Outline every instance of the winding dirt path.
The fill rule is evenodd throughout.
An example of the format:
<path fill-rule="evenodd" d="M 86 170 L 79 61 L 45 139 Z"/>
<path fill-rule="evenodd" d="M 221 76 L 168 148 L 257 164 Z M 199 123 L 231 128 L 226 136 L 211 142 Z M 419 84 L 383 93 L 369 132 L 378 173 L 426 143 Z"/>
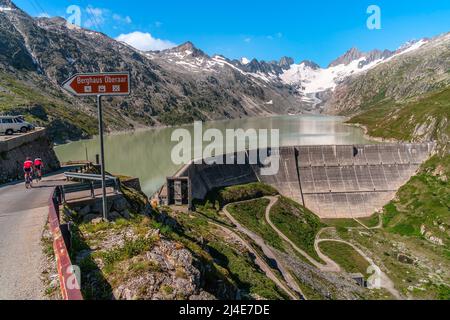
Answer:
<path fill-rule="evenodd" d="M 228 228 L 219 224 L 209 221 L 209 223 L 223 230 L 226 234 L 242 244 L 245 248 L 255 256 L 255 262 L 267 276 L 270 279 L 280 288 L 294 300 L 298 300 L 298 297 L 292 293 L 292 290 L 285 286 L 275 274 L 269 266 L 260 256 L 254 248 L 245 240 L 235 232 Z"/>
<path fill-rule="evenodd" d="M 319 244 L 323 242 L 333 242 L 345 244 L 351 247 L 367 261 L 371 266 L 375 266 L 378 271 L 379 269 L 379 276 L 381 281 L 380 286 L 385 289 L 389 292 L 397 299 L 401 300 L 403 298 L 400 294 L 395 288 L 394 284 L 390 279 L 374 262 L 374 261 L 359 248 L 353 244 L 349 242 L 343 240 L 333 239 L 328 239 L 320 239 L 316 241 L 317 247 L 316 251 L 319 250 L 318 253 L 320 252 Z"/>
<path fill-rule="evenodd" d="M 358 219 L 357 218 L 353 218 L 353 220 L 357 222 L 360 225 L 367 230 L 372 230 L 381 229 L 382 227 L 382 218 L 380 214 L 378 217 L 379 220 L 377 225 L 373 227 L 369 227 L 367 226 L 362 222 Z"/>
<path fill-rule="evenodd" d="M 269 246 L 265 242 L 260 236 L 249 230 L 240 224 L 231 214 L 228 209 L 229 204 L 224 207 L 222 211 L 229 220 L 235 225 L 237 230 L 250 237 L 262 250 L 265 256 L 270 259 L 276 262 L 277 266 L 284 278 L 289 287 L 295 291 L 301 294 L 302 297 L 306 297 L 305 296 L 295 280 L 285 267 L 279 260 L 275 254 Z M 232 203 L 235 204 L 244 203 L 249 201 L 241 201 L 243 202 Z"/>
<path fill-rule="evenodd" d="M 300 254 L 306 258 L 309 262 L 320 270 L 326 272 L 333 272 L 335 273 L 342 272 L 342 268 L 333 260 L 321 252 L 319 244 L 323 242 L 336 242 L 345 244 L 350 246 L 359 254 L 371 265 L 375 267 L 379 272 L 379 276 L 381 281 L 380 285 L 390 293 L 397 299 L 403 299 L 400 293 L 396 290 L 393 282 L 374 262 L 368 255 L 355 245 L 344 240 L 332 239 L 320 239 L 322 233 L 332 228 L 329 227 L 321 229 L 316 235 L 314 243 L 314 248 L 317 254 L 326 264 L 321 264 L 304 251 L 297 246 L 284 234 L 274 225 L 270 218 L 270 211 L 280 198 L 278 197 L 263 197 L 270 201 L 265 211 L 265 220 L 276 233 L 295 250 Z M 274 253 L 261 237 L 243 226 L 231 215 L 227 208 L 230 204 L 224 207 L 223 212 L 231 222 L 235 225 L 238 230 L 253 239 L 258 246 L 260 246 L 264 253 L 268 258 L 276 261 L 280 270 L 289 286 L 298 292 L 301 292 L 300 288 L 286 269 L 277 259 Z M 381 217 L 380 222 L 376 227 L 370 228 L 355 219 L 360 224 L 366 229 L 377 229 L 381 228 Z M 244 203 L 249 201 L 243 201 L 232 204 Z M 250 245 L 241 238 L 246 243 L 246 247 Z"/>
<path fill-rule="evenodd" d="M 385 289 L 393 295 L 397 299 L 403 299 L 399 293 L 395 288 L 393 283 L 387 275 L 378 267 L 376 265 L 372 259 L 356 246 L 349 242 L 343 240 L 329 239 L 319 239 L 323 232 L 331 228 L 323 228 L 316 235 L 314 243 L 314 248 L 317 254 L 326 264 L 324 265 L 318 262 L 304 251 L 296 246 L 293 242 L 276 227 L 270 219 L 270 211 L 279 199 L 278 197 L 264 197 L 270 200 L 270 203 L 266 209 L 265 217 L 267 222 L 278 235 L 292 246 L 296 251 L 302 255 L 316 267 L 325 272 L 341 272 L 342 270 L 338 264 L 330 258 L 321 252 L 319 245 L 320 243 L 329 241 L 342 243 L 350 246 L 364 258 L 370 265 L 375 266 L 377 270 L 381 270 L 379 274 L 381 282 L 381 287 Z M 372 228 L 373 229 L 380 227 L 378 226 Z M 366 226 L 364 227 L 368 229 L 371 229 Z M 380 222 L 381 224 L 381 217 Z"/>
<path fill-rule="evenodd" d="M 307 253 L 301 249 L 294 243 L 274 225 L 270 218 L 270 212 L 272 208 L 277 202 L 279 198 L 277 197 L 264 197 L 270 200 L 270 203 L 266 209 L 265 218 L 267 222 L 276 233 L 285 241 L 291 245 L 294 249 L 296 251 L 306 258 L 309 262 L 322 271 L 329 272 L 340 272 L 341 270 L 339 266 L 335 262 L 325 255 L 318 250 L 318 246 L 317 241 L 318 237 L 317 235 L 315 240 L 314 247 L 318 255 L 326 264 L 324 265 L 318 262 Z"/>

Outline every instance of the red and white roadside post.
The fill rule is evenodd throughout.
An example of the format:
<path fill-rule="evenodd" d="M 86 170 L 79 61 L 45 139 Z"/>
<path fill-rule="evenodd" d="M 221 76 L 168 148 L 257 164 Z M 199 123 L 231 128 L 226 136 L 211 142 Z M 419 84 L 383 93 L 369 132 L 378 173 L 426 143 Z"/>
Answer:
<path fill-rule="evenodd" d="M 97 102 L 98 114 L 100 143 L 101 167 L 102 189 L 102 202 L 103 219 L 108 220 L 106 188 L 105 179 L 104 134 L 102 105 L 101 96 L 125 96 L 130 94 L 130 74 L 127 72 L 118 72 L 116 73 L 103 73 L 81 74 L 76 74 L 67 80 L 62 85 L 63 88 L 74 95 L 82 97 L 85 96 L 97 96 Z"/>

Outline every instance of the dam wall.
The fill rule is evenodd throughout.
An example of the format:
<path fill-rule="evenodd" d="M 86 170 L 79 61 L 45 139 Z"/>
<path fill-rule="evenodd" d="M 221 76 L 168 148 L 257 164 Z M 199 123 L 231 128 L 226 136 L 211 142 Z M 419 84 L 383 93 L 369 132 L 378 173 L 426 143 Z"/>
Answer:
<path fill-rule="evenodd" d="M 398 189 L 408 181 L 417 171 L 419 167 L 430 155 L 435 147 L 433 143 L 418 144 L 359 145 L 325 146 L 306 146 L 284 147 L 279 149 L 280 163 L 278 172 L 274 175 L 265 176 L 260 173 L 265 165 L 260 161 L 256 164 L 234 165 L 217 164 L 209 165 L 204 163 L 187 165 L 177 175 L 190 178 L 191 183 L 191 199 L 203 199 L 211 189 L 259 181 L 273 186 L 283 195 L 292 199 L 308 208 L 322 218 L 354 218 L 370 216 L 392 200 Z"/>
<path fill-rule="evenodd" d="M 398 189 L 403 185 L 413 176 L 420 166 L 429 156 L 433 149 L 433 144 L 396 144 L 391 145 L 339 146 L 330 146 L 298 147 L 298 168 L 305 206 L 324 218 L 336 218 L 347 217 L 352 218 L 369 216 L 393 199 Z"/>
<path fill-rule="evenodd" d="M 191 199 L 204 199 L 209 191 L 218 188 L 222 188 L 235 185 L 246 184 L 259 181 L 258 180 L 255 173 L 249 164 L 240 165 L 236 164 L 225 164 L 229 162 L 234 162 L 234 159 L 229 159 L 234 156 L 225 155 L 223 161 L 224 164 L 191 164 L 182 169 L 177 175 L 177 177 L 189 177 L 191 184 Z"/>

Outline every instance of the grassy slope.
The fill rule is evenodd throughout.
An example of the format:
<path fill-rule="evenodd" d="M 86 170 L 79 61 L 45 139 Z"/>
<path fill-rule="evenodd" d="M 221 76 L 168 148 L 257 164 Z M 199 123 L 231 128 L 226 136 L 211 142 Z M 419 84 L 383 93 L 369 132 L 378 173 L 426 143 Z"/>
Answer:
<path fill-rule="evenodd" d="M 368 134 L 377 137 L 407 141 L 419 140 L 424 137 L 414 133 L 419 125 L 428 124 L 426 135 L 438 142 L 438 154 L 423 164 L 418 174 L 399 190 L 395 199 L 385 206 L 383 213 L 383 229 L 371 232 L 372 241 L 368 241 L 367 237 L 357 233 L 345 231 L 343 227 L 338 230 L 342 237 L 353 240 L 372 251 L 377 258 L 389 271 L 396 285 L 405 295 L 417 298 L 434 299 L 450 299 L 450 277 L 448 269 L 450 258 L 449 242 L 450 210 L 450 186 L 448 180 L 450 176 L 450 157 L 448 153 L 450 130 L 448 124 L 450 116 L 450 87 L 421 97 L 417 100 L 395 104 L 391 101 L 384 99 L 382 94 L 376 99 L 365 103 L 361 108 L 362 112 L 348 122 L 363 124 L 368 129 Z M 398 253 L 405 253 L 415 258 L 416 262 L 413 266 L 398 262 Z M 433 119 L 440 125 L 429 126 Z M 444 268 L 445 272 L 438 274 L 433 272 Z M 442 245 L 435 244 L 442 240 Z M 424 278 L 428 281 L 421 282 Z"/>
<path fill-rule="evenodd" d="M 320 243 L 320 248 L 323 253 L 332 259 L 342 267 L 346 272 L 351 273 L 360 273 L 366 275 L 367 270 L 370 265 L 363 257 L 350 246 L 344 243 L 332 242 L 329 241 Z"/>
<path fill-rule="evenodd" d="M 289 199 L 282 197 L 273 207 L 271 211 L 271 219 L 278 229 L 300 248 L 319 261 L 321 261 L 314 249 L 314 242 L 316 235 L 320 229 L 324 227 L 319 218 L 307 209 Z"/>
<path fill-rule="evenodd" d="M 396 199 L 390 203 L 384 208 L 383 217 L 383 225 L 387 231 L 404 236 L 411 236 L 424 238 L 424 234 L 420 231 L 423 225 L 426 231 L 432 233 L 434 237 L 439 237 L 444 243 L 447 249 L 447 256 L 450 256 L 448 249 L 450 244 L 450 237 L 448 233 L 450 226 L 450 185 L 447 179 L 450 177 L 450 154 L 443 157 L 435 156 L 423 165 L 419 174 L 414 177 L 403 187 L 398 191 Z"/>
<path fill-rule="evenodd" d="M 219 206 L 223 206 L 227 204 L 237 202 L 259 198 L 266 196 L 274 196 L 278 194 L 277 190 L 270 186 L 259 182 L 242 185 L 232 186 L 214 190 L 210 192 L 207 196 L 207 201 L 211 203 Z"/>
<path fill-rule="evenodd" d="M 267 243 L 276 249 L 284 252 L 285 251 L 282 239 L 280 239 L 276 233 L 268 224 L 265 219 L 265 211 L 270 201 L 267 199 L 258 199 L 238 204 L 233 204 L 228 207 L 228 209 L 235 219 L 250 230 L 261 236 Z"/>
<path fill-rule="evenodd" d="M 414 134 L 418 124 L 430 124 L 431 119 L 435 119 L 442 126 L 434 126 L 430 127 L 431 132 L 428 132 L 433 139 L 439 139 L 450 136 L 450 130 L 448 123 L 450 116 L 450 87 L 443 90 L 429 94 L 416 101 L 409 101 L 401 103 L 395 103 L 390 100 L 381 99 L 370 102 L 362 107 L 362 112 L 351 119 L 348 123 L 356 123 L 364 125 L 367 129 L 369 135 L 376 137 L 391 139 L 392 138 L 403 141 L 410 141 L 421 137 L 415 137 Z"/>
<path fill-rule="evenodd" d="M 12 112 L 15 114 L 20 113 L 26 115 L 27 120 L 37 124 L 46 126 L 54 120 L 63 121 L 74 127 L 78 128 L 86 135 L 92 135 L 96 133 L 97 127 L 96 120 L 89 116 L 77 110 L 74 106 L 70 106 L 68 102 L 64 100 L 63 96 L 59 92 L 59 95 L 51 95 L 34 86 L 33 83 L 20 80 L 4 73 L 0 72 L 0 113 L 8 113 Z M 56 132 L 52 134 L 55 141 L 60 139 L 59 133 Z M 40 106 L 43 108 L 29 108 L 29 106 Z"/>
<path fill-rule="evenodd" d="M 223 290 L 223 286 L 239 288 L 242 298 L 247 299 L 261 298 L 268 299 L 290 299 L 287 295 L 276 286 L 259 268 L 254 262 L 254 258 L 231 240 L 217 228 L 210 225 L 204 217 L 200 216 L 193 217 L 185 214 L 178 214 L 168 209 L 164 209 L 169 216 L 172 223 L 158 222 L 158 213 L 150 217 L 135 214 L 144 208 L 146 200 L 140 193 L 128 188 L 124 190 L 127 198 L 133 205 L 133 218 L 129 220 L 119 219 L 114 224 L 104 222 L 97 224 L 81 223 L 75 219 L 72 251 L 71 253 L 73 260 L 86 250 L 93 250 L 89 255 L 83 255 L 79 263 L 82 273 L 82 289 L 85 299 L 111 299 L 112 291 L 126 281 L 141 276 L 146 273 L 156 274 L 161 272 L 159 265 L 146 257 L 146 252 L 159 241 L 159 237 L 151 238 L 144 237 L 152 230 L 159 229 L 162 238 L 174 241 L 189 250 L 195 258 L 203 267 L 204 290 L 213 293 Z M 123 246 L 100 251 L 95 247 L 111 235 L 129 233 L 131 229 L 137 238 L 133 240 L 126 240 Z M 172 289 L 161 286 L 161 291 Z"/>

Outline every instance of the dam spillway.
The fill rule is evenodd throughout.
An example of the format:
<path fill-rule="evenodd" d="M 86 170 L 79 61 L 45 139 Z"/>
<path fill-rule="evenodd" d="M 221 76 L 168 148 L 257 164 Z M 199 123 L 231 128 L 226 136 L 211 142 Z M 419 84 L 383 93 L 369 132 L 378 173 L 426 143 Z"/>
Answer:
<path fill-rule="evenodd" d="M 267 176 L 260 174 L 264 164 L 215 164 L 211 165 L 191 163 L 180 170 L 161 190 L 159 195 L 163 203 L 172 204 L 175 198 L 182 197 L 181 182 L 173 182 L 180 178 L 186 179 L 185 190 L 189 199 L 204 199 L 208 192 L 214 189 L 260 181 L 274 187 L 283 195 L 292 199 L 306 207 L 323 219 L 368 217 L 392 200 L 399 188 L 407 182 L 417 171 L 419 166 L 432 154 L 434 143 L 423 143 L 421 144 L 389 144 L 369 145 L 303 146 L 283 147 L 279 149 L 280 165 L 277 174 Z"/>

